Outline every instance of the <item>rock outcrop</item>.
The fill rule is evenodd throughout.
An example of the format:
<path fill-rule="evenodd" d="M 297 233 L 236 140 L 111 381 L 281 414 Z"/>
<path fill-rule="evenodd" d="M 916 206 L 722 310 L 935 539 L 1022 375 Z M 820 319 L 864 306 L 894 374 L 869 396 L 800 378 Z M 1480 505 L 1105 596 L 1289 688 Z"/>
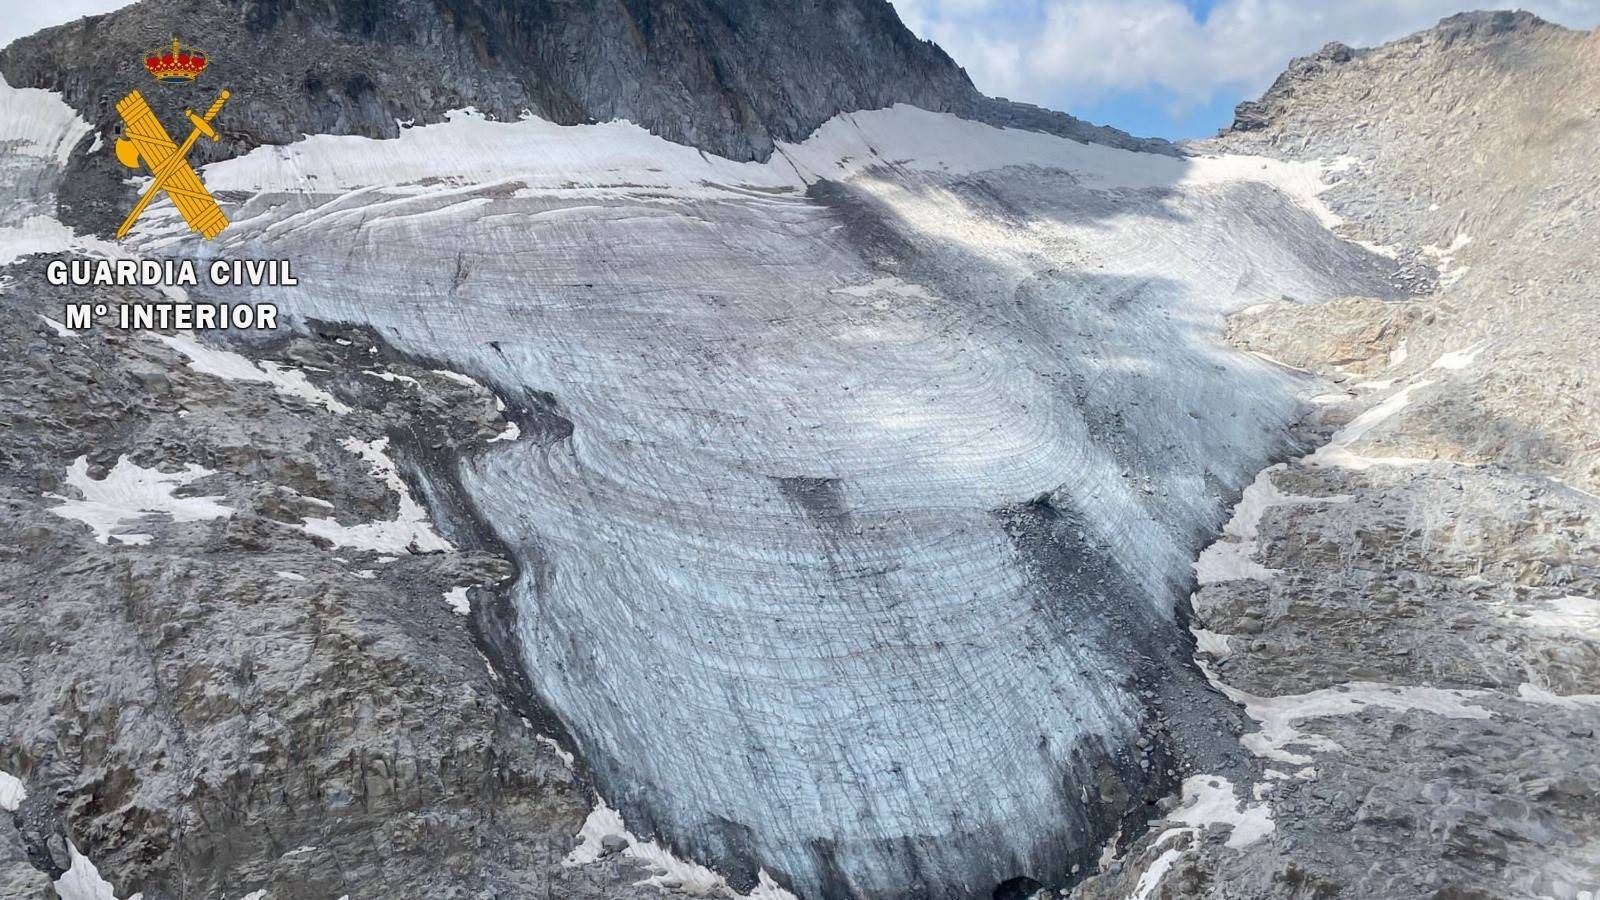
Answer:
<path fill-rule="evenodd" d="M 159 119 L 182 122 L 185 108 L 206 109 L 223 86 L 234 93 L 218 122 L 219 140 L 197 143 L 190 157 L 199 162 L 224 160 L 265 144 L 288 144 L 312 133 L 394 137 L 407 127 L 439 122 L 452 110 L 472 108 L 503 122 L 529 115 L 564 124 L 629 120 L 669 140 L 737 160 L 767 160 L 779 141 L 800 141 L 835 115 L 905 103 L 993 124 L 1159 153 L 1177 153 L 1166 141 L 1138 138 L 1037 106 L 984 97 L 942 50 L 905 30 L 887 0 L 644 0 L 600 3 L 481 0 L 310 3 L 291 0 L 145 0 L 123 9 L 43 31 L 0 50 L 0 73 L 10 85 L 58 91 L 107 143 L 121 132 L 115 104 L 131 88 L 140 87 Z M 77 229 L 109 236 L 134 195 L 124 170 L 110 154 L 73 154 L 59 198 L 58 218 Z M 209 54 L 209 68 L 197 83 L 155 85 L 142 65 L 147 53 L 167 47 L 173 34 Z"/>
<path fill-rule="evenodd" d="M 1401 305 L 1356 298 L 1311 307 L 1274 303 L 1234 317 L 1230 339 L 1323 377 L 1311 424 L 1329 437 L 1315 453 L 1262 472 L 1221 539 L 1200 557 L 1195 621 L 1207 670 L 1261 725 L 1244 739 L 1277 773 L 1252 796 L 1276 826 L 1270 838 L 1241 840 L 1237 823 L 1247 806 L 1206 807 L 1193 795 L 1073 897 L 1584 897 L 1600 883 L 1595 807 L 1600 785 L 1600 467 L 1600 384 L 1593 369 L 1600 314 L 1593 216 L 1600 207 L 1600 34 L 1571 32 L 1524 13 L 1472 13 L 1378 49 L 1327 51 L 1293 65 L 1261 101 L 1243 105 L 1235 130 L 1209 146 L 1286 158 L 1338 160 L 1343 179 L 1325 194 L 1348 234 L 1437 267 L 1437 289 Z"/>
<path fill-rule="evenodd" d="M 1163 141 L 1139 139 L 1041 108 L 984 97 L 941 49 L 910 34 L 886 0 L 633 0 L 605 3 L 496 0 L 301 3 L 295 0 L 146 0 L 131 7 L 50 29 L 18 41 L 0 53 L 0 71 L 11 85 L 56 90 L 93 125 L 108 132 L 116 121 L 114 103 L 133 85 L 148 82 L 141 61 L 173 34 L 211 53 L 206 82 L 235 90 L 222 144 L 200 147 L 201 159 L 224 159 L 259 145 L 289 143 L 308 133 L 394 137 L 404 125 L 441 121 L 444 112 L 470 106 L 506 122 L 529 113 L 564 125 L 626 119 L 670 140 L 739 160 L 770 158 L 776 141 L 798 142 L 836 114 L 904 103 L 1000 125 L 1033 129 L 1111 145 L 1172 152 Z M 211 96 L 179 87 L 148 91 L 155 101 L 204 109 Z"/>
<path fill-rule="evenodd" d="M 334 343 L 284 345 L 269 355 L 294 372 L 307 365 L 381 372 L 402 380 L 351 385 L 343 412 L 281 394 L 265 379 L 225 380 L 190 367 L 185 353 L 153 333 L 116 338 L 57 332 L 60 298 L 36 267 L 12 267 L 0 319 L 3 376 L 0 502 L 0 628 L 8 649 L 0 668 L 0 767 L 25 783 L 29 796 L 0 827 L 0 866 L 20 846 L 22 861 L 0 870 L 7 898 L 68 868 L 64 841 L 76 843 L 123 896 L 137 889 L 148 899 L 189 896 L 450 896 L 468 890 L 507 896 L 618 896 L 615 859 L 581 871 L 561 866 L 591 804 L 591 788 L 554 740 L 561 726 L 529 703 L 514 661 L 485 657 L 493 594 L 513 570 L 488 547 L 459 532 L 445 553 L 335 546 L 307 521 L 392 521 L 400 514 L 395 493 L 347 443 L 402 438 L 414 449 L 477 446 L 506 427 L 488 394 L 381 353 L 359 333 L 342 334 L 350 363 L 327 356 Z M 176 502 L 203 495 L 214 513 L 191 519 L 157 514 L 164 476 L 200 464 L 209 474 L 173 491 Z M 460 616 L 444 597 L 459 588 L 484 610 Z M 83 479 L 62 478 L 81 459 Z M 103 523 L 103 540 L 83 522 Z"/>

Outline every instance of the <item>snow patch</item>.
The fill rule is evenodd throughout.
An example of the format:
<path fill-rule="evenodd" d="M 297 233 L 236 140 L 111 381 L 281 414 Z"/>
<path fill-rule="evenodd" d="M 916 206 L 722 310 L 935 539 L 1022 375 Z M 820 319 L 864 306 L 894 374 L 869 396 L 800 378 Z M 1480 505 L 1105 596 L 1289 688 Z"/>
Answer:
<path fill-rule="evenodd" d="M 351 408 L 330 394 L 312 385 L 304 372 L 269 361 L 257 363 L 235 352 L 208 347 L 199 343 L 191 332 L 174 335 L 157 335 L 162 341 L 185 356 L 191 369 L 223 379 L 267 383 L 281 395 L 300 399 L 320 405 L 334 413 L 342 415 L 351 412 Z"/>
<path fill-rule="evenodd" d="M 1182 787 L 1181 805 L 1166 817 L 1166 821 L 1182 826 L 1167 829 L 1156 838 L 1151 847 L 1158 848 L 1183 836 L 1192 837 L 1188 845 L 1167 848 L 1142 872 L 1128 900 L 1148 900 L 1174 864 L 1195 845 L 1193 841 L 1210 825 L 1221 825 L 1231 830 L 1225 845 L 1232 849 L 1242 849 L 1258 842 L 1276 829 L 1270 806 L 1261 802 L 1253 804 L 1236 796 L 1234 787 L 1229 779 L 1216 775 L 1196 775 L 1186 779 Z M 1106 866 L 1102 856 L 1102 870 Z"/>
<path fill-rule="evenodd" d="M 604 852 L 602 840 L 610 834 L 625 835 L 626 829 L 620 814 L 610 808 L 603 799 L 597 797 L 595 807 L 587 817 L 576 837 L 580 843 L 563 859 L 563 865 L 570 867 L 590 864 L 599 859 Z"/>
<path fill-rule="evenodd" d="M 1588 633 L 1600 635 L 1600 599 L 1577 596 L 1567 596 L 1549 601 L 1518 619 L 1524 623 L 1538 627 Z"/>
<path fill-rule="evenodd" d="M 580 843 L 562 862 L 569 867 L 588 865 L 604 855 L 603 840 L 609 836 L 619 836 L 629 843 L 620 852 L 649 866 L 657 873 L 638 882 L 636 886 L 676 887 L 677 891 L 694 897 L 729 897 L 750 900 L 799 900 L 796 896 L 781 887 L 763 869 L 758 876 L 758 884 L 749 895 L 737 894 L 722 876 L 703 866 L 681 860 L 654 841 L 641 841 L 627 830 L 620 815 L 597 796 L 595 806 L 577 836 Z"/>
<path fill-rule="evenodd" d="M 1449 352 L 1442 355 L 1432 364 L 1432 368 L 1448 370 L 1461 370 L 1470 366 L 1485 347 L 1486 343 L 1479 343 L 1465 349 Z"/>
<path fill-rule="evenodd" d="M 61 252 L 73 246 L 75 236 L 72 230 L 52 217 L 41 215 L 27 217 L 17 224 L 0 227 L 0 266 L 9 265 L 29 255 Z"/>
<path fill-rule="evenodd" d="M 1537 704 L 1558 706 L 1573 709 L 1592 707 L 1600 708 L 1600 694 L 1585 694 L 1559 695 L 1542 686 L 1524 682 L 1518 689 L 1518 698 L 1524 701 Z"/>
<path fill-rule="evenodd" d="M 1162 853 L 1140 876 L 1133 893 L 1129 895 L 1129 900 L 1148 900 L 1172 866 L 1185 853 L 1184 849 L 1170 848 Z"/>
<path fill-rule="evenodd" d="M 419 380 L 411 376 L 375 369 L 363 370 L 363 374 L 374 377 L 389 383 L 404 383 L 415 388 L 420 388 L 421 384 Z"/>
<path fill-rule="evenodd" d="M 1429 245 L 1422 248 L 1423 253 L 1433 260 L 1438 270 L 1440 287 L 1448 288 L 1458 281 L 1468 271 L 1468 267 L 1455 267 L 1455 256 L 1473 241 L 1468 234 L 1458 232 L 1453 238 L 1450 244 L 1444 247 Z"/>
<path fill-rule="evenodd" d="M 6 144 L 6 153 L 52 161 L 56 166 L 64 168 L 74 147 L 92 127 L 63 102 L 61 96 L 54 92 L 30 88 L 13 88 L 0 77 L 0 143 Z"/>
<path fill-rule="evenodd" d="M 1402 365 L 1409 358 L 1408 339 L 1402 338 L 1394 349 L 1390 351 L 1387 364 L 1391 367 Z"/>
<path fill-rule="evenodd" d="M 482 390 L 482 385 L 475 379 L 469 376 L 449 370 L 441 369 L 433 369 L 432 373 L 446 379 L 465 386 Z"/>
<path fill-rule="evenodd" d="M 343 447 L 366 461 L 370 467 L 370 474 L 382 481 L 398 496 L 398 513 L 394 520 L 347 526 L 330 517 L 306 518 L 302 527 L 308 533 L 328 539 L 337 547 L 349 547 L 387 553 L 408 553 L 414 546 L 417 552 L 451 551 L 454 547 L 435 531 L 424 507 L 415 500 L 392 459 L 387 455 L 388 437 L 368 442 L 352 437 L 342 442 Z"/>
<path fill-rule="evenodd" d="M 1364 470 L 1377 465 L 1399 466 L 1425 464 L 1432 460 L 1401 457 L 1371 457 L 1355 453 L 1350 448 L 1380 424 L 1403 410 L 1410 402 L 1413 393 L 1432 384 L 1432 381 L 1422 380 L 1407 386 L 1361 414 L 1337 432 L 1327 444 L 1305 459 L 1309 464 Z"/>
<path fill-rule="evenodd" d="M 82 522 L 93 528 L 97 541 L 105 545 L 113 535 L 124 544 L 144 544 L 152 540 L 151 534 L 114 532 L 123 525 L 142 520 L 152 515 L 165 514 L 175 522 L 188 522 L 230 517 L 234 510 L 219 503 L 221 496 L 177 497 L 175 493 L 178 488 L 217 473 L 191 462 L 182 472 L 166 473 L 139 466 L 123 455 L 104 479 L 99 481 L 89 478 L 87 456 L 80 456 L 67 468 L 66 485 L 77 490 L 80 500 L 53 494 L 45 494 L 64 503 L 49 510 L 56 515 Z"/>
<path fill-rule="evenodd" d="M 575 762 L 575 758 L 573 754 L 565 749 L 554 739 L 548 736 L 541 734 L 536 734 L 535 739 L 539 742 L 548 746 L 567 767 L 571 770 Z"/>
<path fill-rule="evenodd" d="M 1226 657 L 1232 653 L 1229 643 L 1229 635 L 1217 633 L 1201 628 L 1190 628 L 1191 632 L 1196 638 L 1198 651 L 1210 654 L 1213 657 L 1219 659 Z"/>
<path fill-rule="evenodd" d="M 277 393 L 321 405 L 333 413 L 342 415 L 351 412 L 351 408 L 330 394 L 313 385 L 303 371 L 283 366 L 272 361 L 263 361 L 258 364 Z"/>
<path fill-rule="evenodd" d="M 101 877 L 93 863 L 79 851 L 70 840 L 68 844 L 70 866 L 54 884 L 59 900 L 118 900 L 112 885 Z M 143 894 L 133 894 L 124 900 L 141 900 Z"/>
<path fill-rule="evenodd" d="M 9 812 L 15 812 L 28 795 L 25 786 L 21 780 L 7 772 L 0 771 L 0 809 Z"/>
<path fill-rule="evenodd" d="M 1493 713 L 1467 701 L 1483 695 L 1482 691 L 1444 689 L 1421 686 L 1401 686 L 1364 682 L 1354 682 L 1301 694 L 1272 697 L 1259 697 L 1234 688 L 1216 679 L 1202 662 L 1202 669 L 1229 699 L 1244 706 L 1248 715 L 1259 723 L 1260 731 L 1242 737 L 1242 743 L 1256 755 L 1296 765 L 1313 763 L 1313 757 L 1289 751 L 1291 745 L 1318 751 L 1335 751 L 1341 749 L 1337 743 L 1325 737 L 1302 732 L 1294 727 L 1294 723 L 1307 719 L 1350 715 L 1372 706 L 1398 711 L 1419 710 L 1454 719 L 1489 719 Z"/>
<path fill-rule="evenodd" d="M 444 593 L 444 600 L 454 614 L 467 617 L 471 612 L 471 605 L 468 595 L 469 587 L 456 587 Z"/>
<path fill-rule="evenodd" d="M 1261 471 L 1252 483 L 1244 490 L 1231 518 L 1225 525 L 1220 538 L 1204 549 L 1194 564 L 1197 581 L 1202 586 L 1234 580 L 1266 580 L 1277 574 L 1277 570 L 1269 569 L 1254 560 L 1260 520 L 1266 510 L 1273 506 L 1338 502 L 1345 498 L 1322 498 L 1288 495 L 1279 490 L 1273 480 L 1273 473 L 1286 470 L 1285 464 L 1277 464 Z"/>
<path fill-rule="evenodd" d="M 1202 829 L 1209 825 L 1218 824 L 1229 827 L 1231 832 L 1226 845 L 1234 849 L 1240 849 L 1254 844 L 1273 831 L 1274 825 L 1270 807 L 1265 804 L 1251 804 L 1236 798 L 1234 787 L 1228 779 L 1215 775 L 1198 775 L 1186 778 L 1182 791 L 1182 805 L 1168 816 L 1169 820 Z"/>
<path fill-rule="evenodd" d="M 1251 557 L 1254 549 L 1253 543 L 1219 540 L 1206 548 L 1193 566 L 1200 586 L 1239 580 L 1269 580 L 1279 571 L 1262 566 Z"/>
<path fill-rule="evenodd" d="M 40 317 L 59 337 L 65 338 L 74 337 L 77 332 L 68 328 L 62 323 L 50 317 L 41 314 Z"/>

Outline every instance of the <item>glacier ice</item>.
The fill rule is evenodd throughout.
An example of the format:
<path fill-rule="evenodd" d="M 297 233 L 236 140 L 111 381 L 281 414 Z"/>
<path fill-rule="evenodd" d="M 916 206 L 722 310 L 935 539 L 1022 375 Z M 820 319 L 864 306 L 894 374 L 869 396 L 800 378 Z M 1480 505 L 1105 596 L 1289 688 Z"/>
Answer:
<path fill-rule="evenodd" d="M 142 252 L 292 258 L 301 285 L 250 296 L 303 318 L 368 324 L 401 351 L 484 384 L 552 421 L 460 462 L 460 483 L 522 567 L 514 591 L 524 663 L 543 700 L 565 721 L 607 800 L 640 832 L 754 884 L 763 869 L 802 896 L 973 896 L 1019 874 L 1052 881 L 1092 854 L 1120 820 L 1111 781 L 1135 797 L 1148 779 L 1125 752 L 1148 713 L 1130 687 L 1144 659 L 1171 646 L 1193 556 L 1235 495 L 1284 443 L 1298 376 L 1216 341 L 1224 315 L 1255 302 L 1383 291 L 1381 266 L 1330 232 L 1318 167 L 1229 157 L 1180 159 L 1121 151 L 902 107 L 841 116 L 764 164 L 730 162 L 662 141 L 627 123 L 572 127 L 463 118 L 385 141 L 319 136 L 207 167 L 208 185 L 246 197 L 219 243 L 195 244 L 171 215 L 152 208 L 135 235 Z"/>

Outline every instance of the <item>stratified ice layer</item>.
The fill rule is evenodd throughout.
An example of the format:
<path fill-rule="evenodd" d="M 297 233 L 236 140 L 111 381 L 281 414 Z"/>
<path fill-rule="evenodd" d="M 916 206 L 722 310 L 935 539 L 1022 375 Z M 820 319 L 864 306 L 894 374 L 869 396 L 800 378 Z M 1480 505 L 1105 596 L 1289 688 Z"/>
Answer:
<path fill-rule="evenodd" d="M 1096 147 L 902 108 L 841 117 L 765 164 L 736 164 L 661 141 L 627 124 L 560 128 L 535 120 L 498 125 L 468 116 L 384 142 L 322 136 L 210 167 L 209 187 L 247 197 L 220 243 L 196 245 L 169 213 L 138 233 L 145 251 L 292 258 L 301 287 L 258 294 L 304 316 L 372 324 L 398 347 L 491 383 L 515 406 L 538 405 L 547 424 L 465 463 L 463 484 L 523 566 L 516 589 L 526 664 L 543 698 L 566 720 L 612 804 L 690 853 L 737 868 L 763 864 L 804 895 L 970 896 L 1016 874 L 1052 875 L 1106 832 L 1100 780 L 1143 714 L 1126 687 L 1151 634 L 1177 634 L 1172 612 L 1203 534 L 1219 525 L 1226 502 L 1279 446 L 1294 401 L 1283 370 L 1215 342 L 1226 311 L 1286 295 L 1309 300 L 1379 288 L 1372 258 L 1335 238 L 1315 200 L 1318 170 L 1239 158 L 1179 160 Z M 1043 509 L 1064 552 L 1040 553 L 1024 511 Z"/>

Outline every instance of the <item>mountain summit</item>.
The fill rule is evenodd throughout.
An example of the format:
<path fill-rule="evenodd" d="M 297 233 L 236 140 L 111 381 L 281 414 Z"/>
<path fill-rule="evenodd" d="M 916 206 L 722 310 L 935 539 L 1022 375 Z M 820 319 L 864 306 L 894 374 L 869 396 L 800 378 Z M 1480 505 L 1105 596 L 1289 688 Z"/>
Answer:
<path fill-rule="evenodd" d="M 766 160 L 779 142 L 799 142 L 834 115 L 903 103 L 998 125 L 1019 127 L 1123 147 L 1172 153 L 1169 146 L 1028 105 L 984 97 L 942 49 L 911 34 L 886 0 L 630 0 L 602 3 L 561 0 L 426 0 L 306 2 L 302 0 L 147 0 L 132 7 L 54 28 L 16 42 L 0 53 L 0 71 L 12 86 L 56 89 L 95 126 L 111 125 L 117 96 L 148 81 L 141 64 L 149 48 L 165 45 L 172 34 L 211 52 L 211 69 L 196 93 L 226 85 L 237 95 L 226 124 L 230 139 L 203 152 L 211 160 L 317 133 L 394 137 L 404 124 L 438 122 L 446 111 L 470 106 L 503 121 L 531 114 L 563 125 L 627 119 L 669 140 L 738 160 Z M 190 106 L 199 100 L 180 90 L 161 97 Z"/>

